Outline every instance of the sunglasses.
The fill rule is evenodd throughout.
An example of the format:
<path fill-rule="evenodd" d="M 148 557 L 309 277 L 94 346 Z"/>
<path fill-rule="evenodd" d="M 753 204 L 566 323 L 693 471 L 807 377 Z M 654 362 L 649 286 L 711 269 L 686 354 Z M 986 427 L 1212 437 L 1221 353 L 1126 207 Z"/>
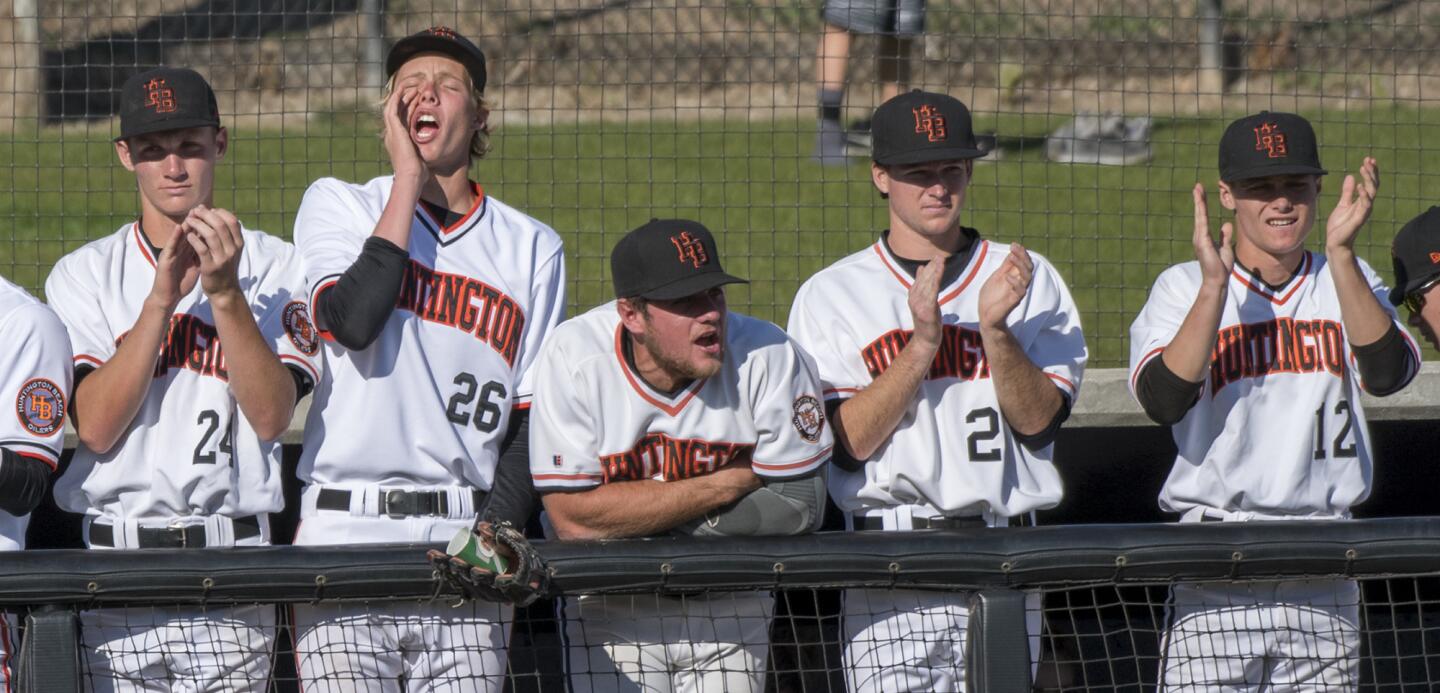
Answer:
<path fill-rule="evenodd" d="M 1407 309 L 1413 313 L 1420 313 L 1426 303 L 1425 294 L 1433 287 L 1440 283 L 1440 275 L 1437 275 L 1406 295 L 1403 300 L 1403 304 Z"/>

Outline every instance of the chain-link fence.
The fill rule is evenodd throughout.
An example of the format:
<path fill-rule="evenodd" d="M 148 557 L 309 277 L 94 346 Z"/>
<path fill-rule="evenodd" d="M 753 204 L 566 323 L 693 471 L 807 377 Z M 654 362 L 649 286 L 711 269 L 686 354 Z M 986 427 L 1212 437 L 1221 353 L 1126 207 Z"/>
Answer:
<path fill-rule="evenodd" d="M 247 224 L 288 238 L 301 194 L 311 181 L 326 174 L 357 181 L 387 172 L 374 112 L 387 45 L 410 32 L 443 23 L 474 38 L 489 56 L 496 149 L 473 172 L 487 192 L 555 226 L 567 242 L 573 312 L 603 301 L 609 292 L 607 252 L 621 233 L 654 216 L 696 217 L 718 232 L 729 270 L 753 281 L 731 291 L 732 307 L 783 323 L 795 288 L 816 269 L 866 246 L 886 223 L 885 209 L 868 180 L 866 116 L 896 77 L 911 86 L 949 92 L 967 102 L 996 153 L 979 165 L 964 218 L 991 238 L 1021 241 L 1053 260 L 1071 285 L 1085 320 L 1094 366 L 1124 365 L 1127 327 L 1161 268 L 1189 257 L 1190 189 L 1197 179 L 1214 185 L 1218 136 L 1229 119 L 1263 109 L 1300 111 L 1315 121 L 1330 176 L 1322 193 L 1322 216 L 1333 206 L 1343 176 L 1373 154 L 1383 167 L 1381 197 L 1359 249 L 1386 276 L 1388 242 L 1402 223 L 1430 205 L 1440 171 L 1426 145 L 1440 140 L 1440 4 L 1421 0 L 1025 0 L 949 0 L 923 5 L 923 31 L 895 16 L 910 39 L 846 31 L 829 24 L 820 3 L 785 0 L 394 0 L 15 0 L 0 15 L 0 273 L 37 292 L 56 257 L 116 228 L 138 212 L 133 180 L 112 153 L 117 87 L 129 74 L 160 63 L 196 67 L 214 83 L 233 145 L 219 171 L 217 204 L 234 209 Z M 1319 248 L 1324 219 L 1310 239 Z"/>

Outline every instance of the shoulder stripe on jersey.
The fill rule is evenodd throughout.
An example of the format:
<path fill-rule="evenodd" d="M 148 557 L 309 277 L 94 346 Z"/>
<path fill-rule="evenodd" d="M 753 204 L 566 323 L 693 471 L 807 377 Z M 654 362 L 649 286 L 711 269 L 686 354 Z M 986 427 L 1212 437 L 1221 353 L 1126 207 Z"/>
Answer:
<path fill-rule="evenodd" d="M 311 293 L 310 300 L 308 307 L 312 322 L 318 314 L 317 305 L 319 296 L 325 291 L 335 286 L 338 282 L 340 275 L 336 274 L 321 279 Z M 314 321 L 314 325 L 318 334 L 325 340 L 333 342 L 334 340 L 332 333 L 319 327 L 318 321 Z"/>
<path fill-rule="evenodd" d="M 752 460 L 752 466 L 771 471 L 784 471 L 803 468 L 814 464 L 831 455 L 833 449 L 833 445 L 827 447 L 819 453 L 809 458 L 793 463 L 786 463 L 770 464 L 761 462 L 757 460 Z"/>
<path fill-rule="evenodd" d="M 132 223 L 132 238 L 142 255 L 153 268 L 156 267 L 156 260 L 151 250 L 148 240 L 142 235 L 141 224 L 138 220 Z"/>
<path fill-rule="evenodd" d="M 58 468 L 58 461 L 54 458 L 29 452 L 24 452 L 16 451 L 16 454 L 22 457 L 37 460 L 45 464 L 54 472 Z"/>
<path fill-rule="evenodd" d="M 1241 273 L 1239 266 L 1232 267 L 1232 276 L 1239 281 L 1251 291 L 1260 295 L 1275 305 L 1283 305 L 1294 295 L 1307 278 L 1313 265 L 1312 256 L 1309 251 L 1305 251 L 1300 269 L 1291 279 L 1289 289 L 1281 296 L 1276 297 L 1276 292 L 1263 285 L 1257 285 Z"/>
<path fill-rule="evenodd" d="M 981 239 L 981 246 L 978 252 L 972 256 L 969 267 L 956 287 L 948 293 L 943 294 L 939 301 L 940 305 L 947 303 L 955 298 L 968 287 L 978 273 L 988 252 L 990 241 Z M 878 241 L 871 247 L 885 266 L 899 283 L 908 291 L 912 283 L 907 274 L 894 265 L 883 247 L 883 243 Z"/>
<path fill-rule="evenodd" d="M 26 439 L 12 439 L 0 440 L 0 447 L 21 447 L 33 450 L 36 454 L 52 456 L 56 456 L 60 453 L 48 445 L 36 443 L 34 438 L 28 438 Z"/>
<path fill-rule="evenodd" d="M 1073 382 L 1066 378 L 1057 374 L 1048 372 L 1043 372 L 1047 377 L 1063 385 L 1067 390 L 1073 394 L 1076 388 Z"/>
<path fill-rule="evenodd" d="M 827 397 L 833 394 L 836 395 L 852 395 L 858 393 L 861 389 L 853 387 L 841 387 L 839 388 L 827 388 L 822 391 L 822 394 Z"/>
<path fill-rule="evenodd" d="M 1138 380 L 1138 374 L 1143 370 L 1150 360 L 1163 352 L 1169 343 L 1153 349 L 1144 355 L 1131 373 L 1129 378 L 1130 382 L 1130 387 L 1132 394 L 1136 391 Z"/>
<path fill-rule="evenodd" d="M 87 363 L 93 365 L 98 368 L 106 363 L 97 357 L 87 354 L 75 354 L 72 360 L 77 364 L 82 363 Z"/>
<path fill-rule="evenodd" d="M 308 360 L 289 354 L 280 354 L 279 359 L 283 362 L 296 364 L 306 371 L 317 385 L 320 383 L 321 378 L 316 368 Z"/>
<path fill-rule="evenodd" d="M 638 376 L 632 373 L 623 353 L 623 343 L 624 325 L 617 325 L 616 332 L 614 354 L 619 367 L 634 391 L 645 401 L 673 417 L 679 414 L 707 382 L 708 378 L 697 380 L 684 390 L 677 398 L 671 398 L 671 403 L 666 402 L 648 392 L 649 388 L 640 380 Z"/>
<path fill-rule="evenodd" d="M 597 473 L 581 473 L 569 474 L 548 473 L 544 474 L 533 474 L 533 480 L 538 481 L 580 481 L 603 480 L 603 474 Z"/>

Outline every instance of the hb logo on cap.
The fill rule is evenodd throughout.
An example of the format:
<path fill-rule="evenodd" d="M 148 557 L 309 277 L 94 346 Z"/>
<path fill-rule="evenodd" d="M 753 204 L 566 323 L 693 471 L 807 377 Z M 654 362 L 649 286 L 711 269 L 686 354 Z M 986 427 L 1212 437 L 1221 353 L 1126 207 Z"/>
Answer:
<path fill-rule="evenodd" d="M 445 38 L 454 40 L 457 36 L 456 32 L 448 26 L 435 26 L 428 29 L 427 33 Z"/>
<path fill-rule="evenodd" d="M 689 262 L 694 268 L 699 268 L 708 262 L 708 255 L 701 241 L 693 236 L 690 232 L 686 231 L 670 237 L 670 241 L 676 248 L 679 263 Z"/>
<path fill-rule="evenodd" d="M 937 142 L 946 140 L 947 135 L 945 118 L 939 114 L 939 110 L 932 105 L 924 105 L 911 109 L 915 119 L 915 134 L 926 134 L 929 142 Z"/>
<path fill-rule="evenodd" d="M 173 94 L 173 90 L 168 87 L 164 79 L 155 78 L 147 82 L 144 87 L 147 93 L 144 105 L 152 109 L 157 113 L 170 113 L 176 111 L 177 107 Z"/>
<path fill-rule="evenodd" d="M 1281 158 L 1287 155 L 1286 136 L 1275 122 L 1266 122 L 1254 129 L 1256 141 L 1255 151 L 1266 151 L 1269 158 Z"/>

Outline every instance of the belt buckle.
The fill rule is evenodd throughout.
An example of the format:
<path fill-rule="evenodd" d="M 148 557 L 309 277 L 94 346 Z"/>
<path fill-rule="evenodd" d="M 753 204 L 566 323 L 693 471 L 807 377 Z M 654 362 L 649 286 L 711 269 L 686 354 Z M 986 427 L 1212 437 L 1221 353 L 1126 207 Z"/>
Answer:
<path fill-rule="evenodd" d="M 384 492 L 382 499 L 383 506 L 380 510 L 383 514 L 392 519 L 402 519 L 413 513 L 406 510 L 406 499 L 414 496 L 401 489 L 389 489 Z"/>
<path fill-rule="evenodd" d="M 180 548 L 189 548 L 187 527 L 177 518 L 171 520 L 164 529 L 167 533 L 173 537 L 178 537 L 178 543 Z"/>

